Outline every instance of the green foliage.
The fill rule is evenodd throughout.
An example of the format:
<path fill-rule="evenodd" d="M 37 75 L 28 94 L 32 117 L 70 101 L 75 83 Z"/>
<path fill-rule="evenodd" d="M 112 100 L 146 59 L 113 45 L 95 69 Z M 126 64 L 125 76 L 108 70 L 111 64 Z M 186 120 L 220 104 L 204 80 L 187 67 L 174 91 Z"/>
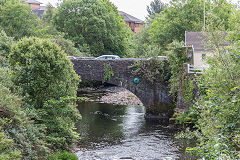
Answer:
<path fill-rule="evenodd" d="M 155 83 L 160 82 L 164 83 L 168 81 L 170 76 L 168 65 L 169 64 L 165 61 L 155 58 L 151 58 L 147 60 L 140 60 L 134 63 L 130 68 L 132 68 L 134 69 L 133 73 L 134 75 L 143 79 L 148 82 L 153 83 L 151 84 Z"/>
<path fill-rule="evenodd" d="M 184 46 L 183 42 L 179 42 L 175 41 L 169 45 L 167 53 L 168 61 L 171 74 L 170 81 L 169 79 L 170 85 L 170 93 L 173 98 L 176 99 L 178 90 L 179 90 L 181 80 L 182 74 L 183 76 L 184 69 L 183 64 L 187 62 L 188 60 L 186 53 L 184 53 L 184 49 L 183 46 Z"/>
<path fill-rule="evenodd" d="M 148 34 L 147 30 L 143 30 L 133 35 L 132 40 L 134 44 L 134 57 L 149 57 L 148 50 L 150 43 L 148 39 Z"/>
<path fill-rule="evenodd" d="M 102 82 L 110 81 L 111 79 L 114 75 L 114 73 L 110 64 L 106 63 L 105 65 L 104 63 L 104 81 Z"/>
<path fill-rule="evenodd" d="M 75 154 L 64 151 L 65 152 L 58 152 L 54 154 L 54 155 L 49 158 L 49 160 L 78 160 L 78 158 Z"/>
<path fill-rule="evenodd" d="M 0 24 L 0 28 L 4 30 L 7 34 L 8 35 L 15 38 L 15 39 L 19 39 L 25 36 L 31 36 L 35 34 L 36 27 L 38 24 L 39 20 L 38 18 L 33 12 L 30 8 L 29 5 L 19 2 L 13 1 L 8 1 L 1 6 L 0 7 L 0 20 L 1 18 Z"/>
<path fill-rule="evenodd" d="M 4 31 L 0 31 L 0 67 L 8 66 L 7 65 L 7 58 L 9 54 L 11 49 L 11 45 L 13 44 L 13 40 L 10 36 L 9 38 Z"/>
<path fill-rule="evenodd" d="M 80 50 L 74 47 L 74 43 L 70 40 L 64 39 L 63 37 L 59 36 L 56 37 L 50 40 L 52 41 L 59 45 L 61 48 L 61 50 L 65 52 L 68 56 L 83 57 L 88 55 L 89 53 L 89 51 L 84 53 L 79 51 Z M 83 50 L 82 48 L 81 50 Z"/>
<path fill-rule="evenodd" d="M 1 100 L 0 109 L 0 132 L 2 136 L 3 140 L 9 141 L 9 143 L 5 148 L 1 148 L 0 157 L 4 159 L 19 159 L 21 156 L 25 159 L 41 159 L 46 156 L 50 152 L 44 139 L 45 137 L 45 130 L 43 126 L 39 125 L 35 125 L 28 117 L 25 111 L 22 107 L 22 102 L 21 97 L 18 96 L 17 93 L 13 93 L 8 89 L 15 87 L 11 81 L 9 72 L 11 73 L 8 68 L 0 68 L 1 77 L 0 82 L 0 102 Z M 1 140 L 0 142 L 2 146 L 4 142 Z M 8 139 L 4 138 L 6 134 Z M 3 128 L 4 133 L 1 132 Z M 3 78 L 6 77 L 6 79 Z"/>
<path fill-rule="evenodd" d="M 186 151 L 194 155 L 197 155 L 205 159 L 239 159 L 240 151 L 239 149 L 240 143 L 239 139 L 240 135 L 240 90 L 239 86 L 240 82 L 240 75 L 239 54 L 240 48 L 239 41 L 235 41 L 234 45 L 227 47 L 216 47 L 214 57 L 208 57 L 208 63 L 210 64 L 210 68 L 204 72 L 204 73 L 200 78 L 198 83 L 201 91 L 201 96 L 199 102 L 192 106 L 188 112 L 186 112 L 185 117 L 193 115 L 195 116 L 194 120 L 195 126 L 199 132 L 196 136 L 199 142 L 197 146 L 192 148 L 188 148 Z M 212 42 L 217 46 L 222 42 L 216 39 L 212 39 Z"/>
<path fill-rule="evenodd" d="M 187 149 L 191 154 L 199 155 L 207 159 L 215 159 L 224 158 L 224 154 L 229 159 L 239 159 L 239 150 L 240 120 L 239 111 L 240 113 L 239 104 L 239 89 L 233 89 L 232 95 L 221 94 L 217 94 L 210 92 L 204 97 L 204 101 L 201 103 L 200 108 L 201 109 L 197 123 L 197 128 L 201 129 L 201 133 L 198 138 L 201 144 L 196 147 Z"/>
<path fill-rule="evenodd" d="M 177 124 L 182 124 L 183 129 L 184 128 L 190 126 L 188 125 L 192 126 L 197 123 L 197 122 L 199 118 L 199 108 L 197 104 L 196 102 L 196 104 L 190 103 L 190 105 L 189 109 L 184 112 L 185 113 L 180 112 L 179 114 L 179 112 L 175 112 L 172 119 L 175 120 L 176 125 Z"/>
<path fill-rule="evenodd" d="M 159 13 L 163 11 L 166 6 L 166 4 L 165 4 L 159 0 L 154 0 L 149 4 L 151 5 L 147 6 L 148 18 L 155 16 L 154 15 Z"/>
<path fill-rule="evenodd" d="M 207 16 L 206 23 L 207 27 L 206 27 L 208 31 L 212 31 L 219 30 L 219 27 L 221 27 L 221 30 L 224 31 L 228 30 L 230 25 L 231 17 L 232 16 L 230 16 L 233 11 L 235 7 L 229 2 L 226 0 L 215 0 L 213 1 L 208 1 L 207 4 L 207 9 L 206 18 Z"/>
<path fill-rule="evenodd" d="M 116 7 L 111 3 L 107 0 L 68 0 L 63 2 L 57 10 L 54 16 L 53 21 L 58 30 L 62 32 L 66 33 L 65 38 L 72 40 L 75 44 L 76 47 L 81 49 L 81 46 L 87 45 L 90 49 L 90 51 L 93 56 L 98 56 L 110 52 L 122 56 L 127 55 L 129 39 L 129 34 L 122 19 L 118 14 Z"/>
<path fill-rule="evenodd" d="M 161 47 L 165 47 L 171 43 L 175 40 L 180 41 L 184 41 L 185 35 L 185 31 L 201 31 L 203 28 L 203 9 L 204 1 L 200 0 L 193 0 L 189 1 L 183 0 L 174 0 L 170 1 L 171 5 L 168 7 L 158 15 L 154 16 L 154 18 L 149 20 L 150 24 L 149 25 L 149 30 L 148 30 L 150 38 L 151 43 L 157 45 Z M 232 5 L 225 0 L 218 1 L 214 1 L 206 0 L 206 15 L 207 27 L 208 31 L 214 31 L 218 26 L 223 25 L 223 29 L 228 29 L 230 18 L 230 14 L 232 11 Z M 209 27 L 213 25 L 215 27 Z"/>
<path fill-rule="evenodd" d="M 133 34 L 132 40 L 134 44 L 133 49 L 134 47 L 134 53 L 133 57 L 140 58 L 147 58 L 151 57 L 164 56 L 166 48 L 165 49 L 160 47 L 157 45 L 152 43 L 152 41 L 150 39 L 148 31 L 148 28 L 139 32 L 134 35 Z"/>
<path fill-rule="evenodd" d="M 54 11 L 54 7 L 50 4 L 49 3 L 46 7 L 46 12 L 44 13 L 42 18 L 43 20 L 44 21 L 48 23 L 50 23 L 53 17 Z"/>
<path fill-rule="evenodd" d="M 78 77 L 73 69 L 73 65 L 70 61 L 57 45 L 47 40 L 36 38 L 24 38 L 15 45 L 14 44 L 9 60 L 12 67 L 13 65 L 13 73 L 14 83 L 19 86 L 23 89 L 23 96 L 27 96 L 25 100 L 39 108 L 43 106 L 44 102 L 50 99 L 57 99 L 68 96 L 73 97 L 76 95 L 77 86 L 79 82 L 79 78 Z"/>
<path fill-rule="evenodd" d="M 8 139 L 5 134 L 1 126 L 0 128 L 0 159 L 3 160 L 20 160 L 21 156 L 21 152 L 17 151 L 19 150 L 14 150 L 13 143 L 14 141 L 12 139 Z"/>
<path fill-rule="evenodd" d="M 180 0 L 178 1 L 172 1 L 170 2 L 171 6 L 167 8 L 158 15 L 156 15 L 152 21 L 150 19 L 150 28 L 148 32 L 149 32 L 150 38 L 152 42 L 153 43 L 162 47 L 166 47 L 168 45 L 167 44 L 171 43 L 175 40 L 180 41 L 184 41 L 185 31 L 191 31 L 191 30 L 195 31 L 199 31 L 202 29 L 203 25 L 203 1 L 199 0 L 188 1 Z"/>
<path fill-rule="evenodd" d="M 228 41 L 233 42 L 231 41 L 235 42 L 239 40 L 240 40 L 240 10 L 234 10 L 232 14 L 230 16 L 230 22 L 228 36 L 227 34 Z"/>
<path fill-rule="evenodd" d="M 72 97 L 67 97 L 65 98 L 61 98 L 58 100 L 51 99 L 46 102 L 45 103 L 40 113 L 41 119 L 37 120 L 46 126 L 48 135 L 47 134 L 47 138 L 51 145 L 52 144 L 54 148 L 59 149 L 68 149 L 69 145 L 74 144 L 79 138 L 79 134 L 74 131 L 75 127 L 74 126 L 76 122 L 80 120 L 81 117 L 77 110 L 76 105 L 73 105 L 73 102 L 77 100 L 76 98 Z M 82 101 L 85 99 L 81 99 Z"/>
<path fill-rule="evenodd" d="M 0 33 L 0 55 L 3 56 L 7 57 L 9 54 L 11 50 L 11 45 L 13 44 L 13 40 L 12 38 L 7 36 L 5 32 L 2 30 Z"/>
<path fill-rule="evenodd" d="M 79 81 L 80 81 L 73 69 L 73 65 L 70 61 L 57 45 L 47 40 L 36 38 L 24 38 L 13 46 L 9 61 L 13 69 L 12 77 L 15 85 L 21 88 L 21 94 L 24 98 L 24 104 L 25 112 L 34 120 L 36 126 L 40 125 L 46 128 L 45 133 L 44 133 L 51 148 L 56 149 L 65 149 L 71 146 L 79 136 L 74 131 L 74 123 L 81 117 L 72 102 L 75 98 Z"/>
<path fill-rule="evenodd" d="M 193 80 L 190 79 L 190 77 L 187 77 L 183 79 L 183 85 L 182 83 L 183 89 L 183 99 L 185 104 L 193 104 L 194 98 L 195 97 L 194 94 L 194 88 L 195 88 Z"/>

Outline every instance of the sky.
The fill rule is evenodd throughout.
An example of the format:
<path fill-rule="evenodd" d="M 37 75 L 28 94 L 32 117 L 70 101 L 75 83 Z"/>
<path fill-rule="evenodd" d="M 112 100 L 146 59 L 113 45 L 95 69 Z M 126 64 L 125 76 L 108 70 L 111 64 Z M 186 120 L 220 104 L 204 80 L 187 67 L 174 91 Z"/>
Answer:
<path fill-rule="evenodd" d="M 109 0 L 116 6 L 117 6 L 119 11 L 122 11 L 127 13 L 135 17 L 144 21 L 146 16 L 147 16 L 147 9 L 146 9 L 149 4 L 150 6 L 150 2 L 154 0 Z M 51 4 L 55 6 L 58 1 L 59 0 L 37 0 L 45 5 L 50 2 Z M 162 0 L 162 2 L 167 2 L 170 0 Z M 236 2 L 239 0 L 232 0 L 232 2 Z"/>

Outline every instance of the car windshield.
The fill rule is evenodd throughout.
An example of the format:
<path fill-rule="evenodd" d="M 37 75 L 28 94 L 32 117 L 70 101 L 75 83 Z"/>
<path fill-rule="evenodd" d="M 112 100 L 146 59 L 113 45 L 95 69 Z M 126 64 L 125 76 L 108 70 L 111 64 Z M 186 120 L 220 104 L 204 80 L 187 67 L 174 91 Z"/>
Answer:
<path fill-rule="evenodd" d="M 99 57 L 96 58 L 99 59 L 119 59 L 120 57 L 116 55 L 103 55 Z"/>

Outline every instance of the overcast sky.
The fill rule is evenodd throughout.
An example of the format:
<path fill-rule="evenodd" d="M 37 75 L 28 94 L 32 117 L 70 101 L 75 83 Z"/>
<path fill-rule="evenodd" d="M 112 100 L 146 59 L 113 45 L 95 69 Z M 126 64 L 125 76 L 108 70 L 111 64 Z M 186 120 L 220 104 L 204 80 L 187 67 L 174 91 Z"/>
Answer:
<path fill-rule="evenodd" d="M 133 16 L 142 20 L 145 20 L 145 18 L 147 15 L 147 11 L 146 9 L 148 5 L 149 5 L 152 0 L 109 0 L 118 7 L 118 10 L 123 11 Z M 37 0 L 40 2 L 44 3 L 45 5 L 50 2 L 51 4 L 55 6 L 58 1 L 59 0 Z M 162 0 L 162 2 L 167 2 L 170 0 Z M 239 0 L 232 0 L 232 2 L 236 2 Z"/>

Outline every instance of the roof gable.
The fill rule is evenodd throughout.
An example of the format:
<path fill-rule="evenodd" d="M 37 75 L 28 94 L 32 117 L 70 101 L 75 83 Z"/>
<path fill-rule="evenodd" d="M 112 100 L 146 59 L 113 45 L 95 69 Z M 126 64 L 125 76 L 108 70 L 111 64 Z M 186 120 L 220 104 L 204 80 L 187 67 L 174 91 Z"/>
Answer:
<path fill-rule="evenodd" d="M 119 15 L 123 16 L 123 20 L 127 22 L 132 22 L 141 24 L 142 22 L 143 24 L 143 21 L 126 13 L 122 11 L 118 11 Z"/>
<path fill-rule="evenodd" d="M 42 3 L 35 0 L 25 0 L 26 3 L 31 4 L 42 4 Z"/>
<path fill-rule="evenodd" d="M 188 46 L 193 46 L 194 50 L 194 51 L 198 51 L 211 50 L 211 49 L 209 45 L 207 47 L 207 45 L 210 41 L 211 40 L 207 37 L 210 36 L 210 32 L 191 31 L 186 31 L 185 34 L 185 45 Z M 227 33 L 225 32 L 223 32 L 221 36 L 217 37 L 220 38 L 222 39 L 220 40 L 222 40 L 220 45 L 222 46 L 226 46 L 229 45 L 229 41 L 228 43 L 226 40 Z"/>
<path fill-rule="evenodd" d="M 206 34 L 205 36 L 204 32 L 194 31 L 186 31 L 185 34 L 185 45 L 188 46 L 193 46 L 194 50 L 197 51 L 206 50 L 206 47 L 205 49 L 204 44 L 208 41 L 204 39 L 206 39 Z"/>

